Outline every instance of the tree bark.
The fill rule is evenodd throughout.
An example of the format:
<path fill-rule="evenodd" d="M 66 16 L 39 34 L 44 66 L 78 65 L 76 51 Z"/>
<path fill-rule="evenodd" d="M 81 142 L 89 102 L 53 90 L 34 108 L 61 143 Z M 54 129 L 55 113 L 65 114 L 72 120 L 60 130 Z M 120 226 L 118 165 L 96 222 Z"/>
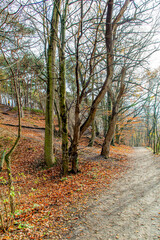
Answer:
<path fill-rule="evenodd" d="M 116 130 L 115 138 L 116 138 L 115 142 L 118 144 L 120 144 L 120 138 L 119 127 L 117 123 L 116 125 L 116 129 L 115 132 Z"/>
<path fill-rule="evenodd" d="M 61 18 L 61 45 L 59 51 L 60 69 L 60 80 L 59 78 L 60 84 L 60 112 L 62 128 L 62 173 L 63 175 L 67 175 L 68 171 L 69 153 L 68 155 L 68 121 L 67 116 L 66 97 L 66 70 L 65 51 L 65 43 L 66 19 L 66 15 L 68 4 L 68 0 L 67 0 L 65 6 L 64 12 L 62 17 Z"/>
<path fill-rule="evenodd" d="M 89 142 L 88 146 L 92 147 L 94 143 L 95 139 L 95 120 L 93 120 L 92 125 L 91 134 L 91 138 Z"/>
<path fill-rule="evenodd" d="M 95 137 L 95 118 L 92 122 L 91 128 L 92 126 L 91 131 L 91 138 L 89 142 L 88 146 L 92 147 L 94 143 Z M 94 91 L 93 93 L 94 87 L 94 83 L 95 81 L 94 76 L 92 78 L 92 103 L 94 100 Z M 94 70 L 93 71 L 93 75 L 94 75 Z"/>
<path fill-rule="evenodd" d="M 101 155 L 105 157 L 106 158 L 108 158 L 109 157 L 110 147 L 111 142 L 113 138 L 115 132 L 115 128 L 117 120 L 117 116 L 116 107 L 114 106 L 112 111 L 112 115 L 110 121 L 109 127 L 106 135 L 104 141 L 102 148 Z"/>
<path fill-rule="evenodd" d="M 56 56 L 57 40 L 58 27 L 59 17 L 60 5 L 61 1 L 60 0 L 56 0 L 54 1 L 54 5 L 51 23 L 50 37 L 48 50 L 47 69 L 47 78 L 48 76 L 47 83 L 47 90 L 46 109 L 45 130 L 45 138 L 44 155 L 46 163 L 48 167 L 52 167 L 55 162 L 55 159 L 53 153 L 53 133 L 54 135 L 53 128 L 53 118 L 54 110 L 53 112 L 54 100 L 54 88 L 56 76 L 56 71 L 55 60 Z"/>
<path fill-rule="evenodd" d="M 59 130 L 58 135 L 60 138 L 62 130 L 61 129 L 61 119 L 58 107 L 60 106 L 57 106 L 57 103 L 54 99 L 54 106 L 55 112 L 57 116 L 58 124 Z"/>
<path fill-rule="evenodd" d="M 83 33 L 83 0 L 81 0 L 81 18 L 79 24 L 78 32 L 77 35 L 76 54 L 76 66 L 75 70 L 76 82 L 76 88 L 77 90 L 76 95 L 75 114 L 75 121 L 74 128 L 73 139 L 71 143 L 70 150 L 70 157 L 72 164 L 72 170 L 70 170 L 74 173 L 76 173 L 79 171 L 78 166 L 78 146 L 80 130 L 80 116 L 79 118 L 80 110 L 80 94 L 79 75 L 79 51 L 80 41 L 82 37 Z"/>

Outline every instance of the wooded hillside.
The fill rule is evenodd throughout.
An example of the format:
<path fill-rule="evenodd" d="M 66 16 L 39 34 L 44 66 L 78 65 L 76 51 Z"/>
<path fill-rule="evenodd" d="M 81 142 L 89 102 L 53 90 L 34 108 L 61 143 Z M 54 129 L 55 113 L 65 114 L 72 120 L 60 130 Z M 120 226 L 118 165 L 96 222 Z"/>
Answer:
<path fill-rule="evenodd" d="M 115 175 L 116 171 L 120 172 L 126 162 L 125 152 L 131 151 L 131 147 L 144 146 L 151 148 L 156 155 L 160 150 L 160 94 L 160 68 L 159 59 L 155 59 L 155 69 L 150 57 L 159 50 L 159 21 L 160 5 L 157 1 L 107 0 L 72 1 L 68 0 L 41 1 L 33 0 L 6 0 L 0 3 L 0 40 L 0 108 L 1 153 L 0 166 L 3 191 L 1 195 L 3 210 L 0 214 L 2 230 L 7 231 L 11 225 L 7 221 L 10 217 L 4 214 L 9 204 L 12 216 L 17 217 L 15 202 L 18 192 L 18 186 L 27 190 L 31 183 L 38 210 L 31 210 L 39 212 L 39 208 L 45 209 L 37 199 L 37 190 L 42 197 L 42 185 L 49 189 L 46 201 L 50 202 L 49 195 L 54 191 L 57 196 L 55 202 L 50 204 L 56 205 L 62 194 L 69 206 L 74 203 L 68 199 L 66 191 L 70 190 L 76 192 L 75 201 L 81 197 L 81 189 L 84 195 L 92 190 L 95 184 L 93 180 L 95 175 L 97 189 Z M 24 209 L 26 204 L 22 195 L 22 205 L 18 202 L 19 208 Z M 64 196 L 57 186 L 64 188 Z M 33 181 L 40 185 L 34 188 Z M 120 160 L 121 164 L 115 163 L 116 159 Z M 91 182 L 86 187 L 85 182 Z M 24 194 L 20 190 L 20 195 Z"/>

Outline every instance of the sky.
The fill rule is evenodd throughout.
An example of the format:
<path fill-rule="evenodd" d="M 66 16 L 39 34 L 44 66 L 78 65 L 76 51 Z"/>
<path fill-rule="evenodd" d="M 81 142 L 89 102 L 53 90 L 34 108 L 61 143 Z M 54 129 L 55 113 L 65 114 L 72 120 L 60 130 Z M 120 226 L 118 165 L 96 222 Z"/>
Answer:
<path fill-rule="evenodd" d="M 160 67 L 160 48 L 159 51 L 155 52 L 149 59 L 149 67 L 154 70 L 154 69 L 158 69 L 156 68 Z"/>

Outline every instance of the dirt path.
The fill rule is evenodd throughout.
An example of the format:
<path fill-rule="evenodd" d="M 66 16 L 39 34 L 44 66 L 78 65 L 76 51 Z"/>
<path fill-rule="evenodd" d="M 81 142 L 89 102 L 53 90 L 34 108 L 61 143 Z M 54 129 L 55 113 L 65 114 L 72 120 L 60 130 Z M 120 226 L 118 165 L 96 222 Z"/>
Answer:
<path fill-rule="evenodd" d="M 113 239 L 128 240 L 156 240 L 160 239 L 160 157 L 153 156 L 151 152 L 144 148 L 136 148 L 134 154 L 131 158 L 131 167 L 123 178 L 118 180 L 113 183 L 110 189 L 105 192 L 103 196 L 97 200 L 99 201 L 93 200 L 89 207 L 88 211 L 85 217 L 81 218 L 75 223 L 70 239 L 75 240 L 109 240 Z"/>

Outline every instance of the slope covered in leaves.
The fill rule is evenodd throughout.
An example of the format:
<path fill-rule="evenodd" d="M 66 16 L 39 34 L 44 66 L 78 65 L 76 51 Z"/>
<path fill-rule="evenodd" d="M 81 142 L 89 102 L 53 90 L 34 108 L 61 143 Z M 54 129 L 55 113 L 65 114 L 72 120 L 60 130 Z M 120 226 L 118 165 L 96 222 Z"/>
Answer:
<path fill-rule="evenodd" d="M 130 148 L 125 146 L 115 146 L 111 148 L 111 158 L 106 160 L 99 156 L 101 140 L 97 139 L 94 147 L 86 147 L 87 145 L 88 138 L 84 137 L 81 142 L 79 151 L 80 171 L 77 175 L 70 175 L 65 178 L 60 175 L 61 169 L 60 165 L 61 158 L 60 143 L 60 139 L 55 139 L 57 165 L 54 168 L 46 169 L 43 158 L 43 135 L 40 139 L 39 131 L 38 133 L 32 129 L 29 130 L 23 129 L 23 136 L 17 148 L 12 157 L 12 169 L 15 191 L 16 213 L 15 217 L 8 231 L 4 233 L 1 230 L 2 239 L 67 239 L 67 234 L 70 230 L 72 226 L 72 222 L 83 215 L 87 210 L 87 203 L 92 198 L 98 198 L 98 195 L 106 188 L 110 188 L 110 182 L 117 178 L 121 177 L 128 167 L 128 163 L 126 153 L 132 152 Z M 8 127 L 1 124 L 0 127 L 1 131 L 0 150 L 10 147 L 12 145 L 15 131 L 15 127 Z M 5 169 L 5 165 L 1 175 L 0 189 L 1 188 L 1 193 L 6 194 L 7 190 L 7 178 Z M 36 117 L 36 126 L 43 126 L 44 122 L 44 118 L 39 115 L 28 116 L 33 122 Z M 16 124 L 15 117 L 12 123 L 12 117 L 9 113 L 6 118 L 10 118 L 10 123 Z M 1 123 L 3 123 L 3 119 L 1 119 Z"/>

